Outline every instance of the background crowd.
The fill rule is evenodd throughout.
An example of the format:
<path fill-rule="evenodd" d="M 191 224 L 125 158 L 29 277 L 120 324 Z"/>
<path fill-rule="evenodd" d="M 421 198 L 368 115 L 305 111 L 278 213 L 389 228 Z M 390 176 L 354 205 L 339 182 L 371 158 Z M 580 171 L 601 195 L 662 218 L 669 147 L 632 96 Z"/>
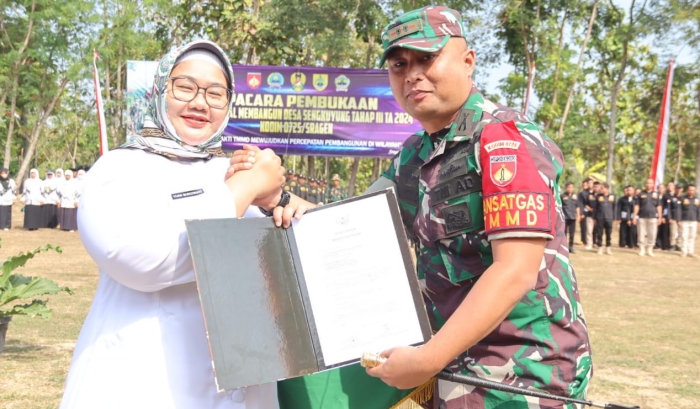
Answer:
<path fill-rule="evenodd" d="M 666 185 L 661 184 L 655 187 L 653 179 L 647 179 L 643 188 L 628 185 L 624 188 L 621 196 L 612 193 L 609 184 L 589 179 L 583 182 L 579 192 L 575 192 L 573 183 L 567 183 L 565 192 L 561 196 L 570 250 L 573 254 L 577 223 L 580 227 L 580 241 L 588 251 L 597 248 L 597 254 L 611 254 L 613 224 L 619 223 L 618 247 L 638 249 L 640 256 L 648 255 L 654 257 L 654 250 L 679 251 L 682 257 L 688 256 L 695 257 L 694 248 L 700 214 L 700 200 L 696 195 L 696 186 L 690 183 L 687 187 L 670 182 Z"/>
<path fill-rule="evenodd" d="M 77 211 L 83 183 L 86 173 L 85 169 L 65 170 L 60 168 L 55 171 L 47 169 L 42 180 L 37 169 L 31 169 L 29 175 L 22 185 L 20 191 L 15 180 L 9 177 L 9 172 L 8 168 L 1 168 L 0 173 L 0 228 L 6 231 L 12 228 L 12 207 L 19 198 L 24 216 L 24 222 L 23 227 L 27 230 L 32 231 L 42 228 L 59 228 L 65 231 L 73 232 L 77 230 Z"/>

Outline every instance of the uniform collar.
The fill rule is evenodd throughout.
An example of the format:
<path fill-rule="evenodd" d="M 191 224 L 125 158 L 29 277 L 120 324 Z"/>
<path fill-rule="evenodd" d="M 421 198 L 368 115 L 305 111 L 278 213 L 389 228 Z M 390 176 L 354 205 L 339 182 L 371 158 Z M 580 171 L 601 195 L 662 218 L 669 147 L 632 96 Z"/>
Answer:
<path fill-rule="evenodd" d="M 431 159 L 443 153 L 446 149 L 455 144 L 461 142 L 471 140 L 476 132 L 483 115 L 483 108 L 485 100 L 480 91 L 473 85 L 465 103 L 458 114 L 456 119 L 449 127 L 432 134 L 423 131 L 422 138 L 422 145 L 429 144 L 436 149 L 431 156 Z M 431 135 L 435 135 L 437 139 L 431 138 Z M 447 128 L 447 133 L 443 133 Z"/>

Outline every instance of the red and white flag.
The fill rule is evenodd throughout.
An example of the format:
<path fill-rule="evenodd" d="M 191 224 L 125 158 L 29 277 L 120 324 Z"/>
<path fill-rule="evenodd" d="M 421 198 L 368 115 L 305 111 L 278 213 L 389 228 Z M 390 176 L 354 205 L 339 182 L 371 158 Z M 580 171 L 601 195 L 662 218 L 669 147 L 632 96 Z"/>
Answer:
<path fill-rule="evenodd" d="M 96 100 L 96 106 L 98 118 L 98 125 L 100 137 L 99 141 L 100 143 L 100 156 L 101 156 L 108 151 L 108 143 L 103 103 L 102 101 L 101 90 L 98 77 L 98 72 L 96 64 L 97 59 L 99 59 L 99 55 L 95 49 L 93 51 L 94 81 Z"/>
<path fill-rule="evenodd" d="M 671 94 L 675 62 L 671 59 L 669 65 L 663 97 L 661 106 L 661 110 L 653 159 L 650 178 L 655 181 L 655 186 L 664 183 L 664 174 L 666 154 L 669 125 L 669 121 L 671 112 Z"/>
<path fill-rule="evenodd" d="M 532 119 L 532 117 L 528 114 L 535 114 L 530 111 L 530 106 L 532 98 L 534 85 L 534 81 L 536 73 L 536 66 L 534 62 L 533 62 L 531 74 L 528 80 L 527 89 L 523 109 L 523 114 L 527 116 Z"/>

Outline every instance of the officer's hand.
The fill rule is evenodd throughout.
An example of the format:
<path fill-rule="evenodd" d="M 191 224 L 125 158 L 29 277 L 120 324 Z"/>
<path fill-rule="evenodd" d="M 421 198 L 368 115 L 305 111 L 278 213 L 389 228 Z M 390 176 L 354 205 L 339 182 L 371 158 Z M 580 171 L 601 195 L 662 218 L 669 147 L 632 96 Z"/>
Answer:
<path fill-rule="evenodd" d="M 292 219 L 300 220 L 305 212 L 309 209 L 303 203 L 298 205 L 298 207 L 291 203 L 284 207 L 279 206 L 274 208 L 273 213 L 273 219 L 276 226 L 279 227 L 288 228 L 291 224 Z"/>
<path fill-rule="evenodd" d="M 229 178 L 236 172 L 251 169 L 256 160 L 256 153 L 260 151 L 260 147 L 249 145 L 243 145 L 243 149 L 236 150 L 230 159 L 230 165 L 226 172 L 225 179 Z"/>
<path fill-rule="evenodd" d="M 386 362 L 374 368 L 367 368 L 367 373 L 371 376 L 379 378 L 388 385 L 401 389 L 410 389 L 422 385 L 438 372 L 440 369 L 431 368 L 430 361 L 425 355 L 426 353 L 424 348 L 407 347 L 397 347 L 381 353 L 381 355 L 387 358 Z"/>

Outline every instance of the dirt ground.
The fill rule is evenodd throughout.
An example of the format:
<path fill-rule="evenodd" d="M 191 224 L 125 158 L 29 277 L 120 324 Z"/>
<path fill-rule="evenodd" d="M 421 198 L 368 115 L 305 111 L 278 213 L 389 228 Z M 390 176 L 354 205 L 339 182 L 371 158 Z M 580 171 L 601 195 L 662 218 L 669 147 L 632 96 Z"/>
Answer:
<path fill-rule="evenodd" d="M 594 372 L 589 398 L 599 402 L 613 402 L 625 405 L 639 405 L 645 409 L 695 409 L 700 408 L 700 281 L 700 259 L 680 258 L 677 252 L 657 252 L 657 257 L 640 257 L 631 250 L 614 249 L 614 255 L 599 255 L 584 250 L 579 246 L 571 258 L 575 267 L 590 332 L 593 350 Z M 44 276 L 73 289 L 75 295 L 61 294 L 51 297 L 48 304 L 54 311 L 51 319 L 17 317 L 10 324 L 5 349 L 0 356 L 0 408 L 15 409 L 54 408 L 58 407 L 75 342 L 95 291 L 98 277 L 96 266 L 83 249 L 79 234 L 45 229 L 31 232 L 21 229 L 23 213 L 15 206 L 13 229 L 0 232 L 2 243 L 0 258 L 49 244 L 62 246 L 62 254 L 51 252 L 38 255 L 19 271 L 23 274 Z"/>

